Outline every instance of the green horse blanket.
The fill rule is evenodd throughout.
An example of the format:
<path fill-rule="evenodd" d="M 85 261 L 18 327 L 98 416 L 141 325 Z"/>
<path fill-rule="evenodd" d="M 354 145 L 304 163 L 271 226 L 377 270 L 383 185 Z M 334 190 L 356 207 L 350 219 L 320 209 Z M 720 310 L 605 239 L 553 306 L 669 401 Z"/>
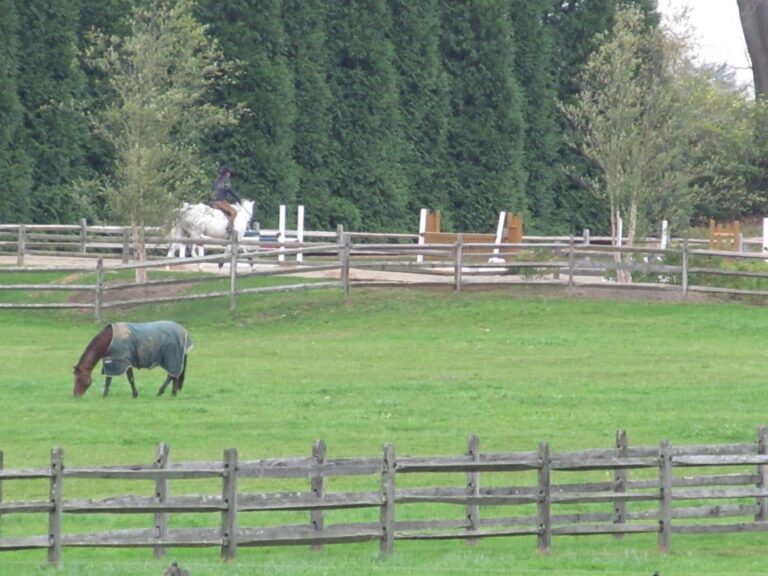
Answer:
<path fill-rule="evenodd" d="M 192 343 L 185 328 L 173 321 L 159 321 L 147 323 L 132 323 L 120 322 L 111 324 L 113 333 L 111 345 L 103 361 L 102 374 L 109 376 L 120 376 L 130 367 L 139 369 L 161 366 L 172 376 L 177 377 L 183 372 L 186 353 L 192 348 Z"/>

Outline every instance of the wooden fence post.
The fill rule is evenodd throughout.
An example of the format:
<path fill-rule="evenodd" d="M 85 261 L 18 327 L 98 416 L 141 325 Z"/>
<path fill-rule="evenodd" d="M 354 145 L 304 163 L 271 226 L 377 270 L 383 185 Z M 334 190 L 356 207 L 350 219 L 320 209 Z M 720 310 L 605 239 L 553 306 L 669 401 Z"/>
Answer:
<path fill-rule="evenodd" d="M 94 308 L 95 320 L 100 323 L 101 319 L 101 309 L 103 297 L 104 283 L 104 274 L 103 259 L 99 257 L 97 261 Z"/>
<path fill-rule="evenodd" d="M 469 504 L 466 508 L 466 516 L 469 524 L 467 528 L 468 531 L 475 532 L 479 530 L 479 506 L 476 504 Z M 467 494 L 470 496 L 480 496 L 480 473 L 476 471 L 467 473 Z M 478 462 L 480 458 L 479 447 L 479 438 L 473 434 L 469 438 L 467 455 L 471 457 L 474 462 Z M 473 546 L 477 544 L 477 538 L 468 538 L 466 541 L 467 545 Z"/>
<path fill-rule="evenodd" d="M 682 290 L 683 294 L 683 298 L 686 299 L 688 294 L 688 286 L 689 280 L 688 276 L 689 264 L 689 241 L 686 237 L 683 242 L 682 260 L 681 283 Z"/>
<path fill-rule="evenodd" d="M 339 225 L 337 228 L 340 264 L 340 278 L 345 299 L 349 298 L 349 289 L 350 257 L 351 249 L 349 236 L 344 233 L 343 225 Z"/>
<path fill-rule="evenodd" d="M 627 476 L 628 474 L 626 469 L 617 469 L 614 473 L 614 478 L 615 486 L 614 491 L 618 494 L 624 494 L 627 490 Z M 616 432 L 616 446 L 619 458 L 625 458 L 628 453 L 628 446 L 627 433 L 623 429 Z M 626 502 L 622 500 L 619 500 L 614 503 L 614 524 L 626 524 L 627 519 Z M 615 538 L 624 538 L 624 533 L 616 533 Z"/>
<path fill-rule="evenodd" d="M 671 454 L 671 447 L 668 440 L 663 440 L 660 445 L 659 454 L 660 501 L 658 515 L 659 526 L 658 541 L 658 547 L 661 552 L 665 553 L 669 551 L 670 547 L 671 523 L 672 499 L 672 477 Z"/>
<path fill-rule="evenodd" d="M 158 539 L 162 541 L 166 539 L 168 534 L 168 514 L 165 512 L 157 512 L 154 516 L 154 521 Z M 167 468 L 169 457 L 169 448 L 167 444 L 163 443 L 159 443 L 157 447 L 155 464 L 157 468 L 163 469 Z M 168 489 L 168 481 L 165 477 L 155 481 L 155 497 L 159 503 L 164 503 L 167 501 Z M 154 546 L 154 558 L 164 558 L 167 552 L 163 546 Z"/>
<path fill-rule="evenodd" d="M 322 471 L 312 473 L 311 482 L 311 491 L 314 496 L 321 499 L 325 494 L 325 478 Z M 316 465 L 321 465 L 325 463 L 326 455 L 326 443 L 322 440 L 318 440 L 314 442 L 312 450 L 312 456 Z M 310 522 L 315 532 L 322 532 L 324 528 L 324 514 L 321 508 L 320 510 L 312 510 L 310 514 Z M 318 550 L 323 548 L 321 544 L 311 545 L 311 549 Z"/>
<path fill-rule="evenodd" d="M 545 554 L 549 554 L 551 550 L 551 487 L 550 464 L 550 453 L 548 443 L 544 442 L 539 445 L 539 456 L 540 466 L 538 472 L 538 487 L 539 493 L 538 510 L 539 532 L 537 539 L 537 546 L 539 553 Z"/>
<path fill-rule="evenodd" d="M 24 266 L 24 259 L 26 248 L 26 224 L 20 224 L 19 226 L 17 246 L 17 266 Z"/>
<path fill-rule="evenodd" d="M 81 245 L 80 250 L 84 255 L 87 251 L 87 220 L 83 217 L 80 221 L 80 241 Z"/>
<path fill-rule="evenodd" d="M 237 479 L 238 457 L 236 449 L 226 449 L 224 453 L 222 484 L 222 500 L 226 508 L 222 513 L 222 520 L 221 533 L 222 539 L 221 558 L 227 562 L 235 559 L 237 548 Z"/>
<path fill-rule="evenodd" d="M 126 226 L 123 230 L 122 255 L 121 253 L 122 263 L 128 263 L 130 259 L 130 235 L 129 230 Z"/>
<path fill-rule="evenodd" d="M 454 292 L 461 292 L 462 279 L 463 257 L 463 234 L 458 234 L 454 249 L 455 260 L 454 263 Z"/>
<path fill-rule="evenodd" d="M 768 427 L 762 426 L 758 428 L 757 441 L 757 455 L 763 455 L 768 454 Z M 757 497 L 757 504 L 758 510 L 754 519 L 758 522 L 765 522 L 768 518 L 768 512 L 767 508 L 768 500 L 766 497 Z M 768 478 L 765 476 L 768 471 L 768 466 L 762 464 L 757 466 L 757 488 L 764 492 L 768 486 Z"/>
<path fill-rule="evenodd" d="M 63 452 L 61 448 L 55 448 L 51 453 L 51 474 L 49 486 L 50 487 L 49 494 L 51 508 L 49 512 L 48 527 L 49 544 L 48 551 L 48 563 L 54 565 L 58 565 L 61 558 L 62 540 L 61 527 L 63 480 Z"/>
<path fill-rule="evenodd" d="M 389 555 L 393 552 L 394 532 L 395 500 L 396 491 L 395 470 L 396 465 L 395 454 L 395 450 L 393 444 L 386 444 L 384 450 L 381 483 L 381 488 L 382 504 L 380 512 L 380 526 L 381 530 L 380 553 Z"/>
<path fill-rule="evenodd" d="M 575 239 L 572 233 L 570 237 L 569 252 L 569 260 L 568 264 L 569 276 L 568 282 L 569 286 L 573 287 L 575 282 L 574 283 L 575 269 Z"/>
<path fill-rule="evenodd" d="M 236 306 L 237 292 L 237 278 L 238 252 L 238 243 L 234 232 L 231 239 L 230 271 L 230 312 L 234 311 Z"/>
<path fill-rule="evenodd" d="M 4 454 L 2 450 L 0 450 L 0 472 L 2 472 L 4 464 Z M 0 480 L 0 505 L 3 501 L 3 483 L 1 478 Z M 0 536 L 2 536 L 2 513 L 0 513 Z"/>

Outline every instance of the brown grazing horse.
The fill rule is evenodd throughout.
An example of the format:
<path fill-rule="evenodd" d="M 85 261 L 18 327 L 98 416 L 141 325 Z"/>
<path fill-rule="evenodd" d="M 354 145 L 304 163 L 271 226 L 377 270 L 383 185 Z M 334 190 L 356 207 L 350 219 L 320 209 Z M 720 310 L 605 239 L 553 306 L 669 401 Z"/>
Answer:
<path fill-rule="evenodd" d="M 187 353 L 192 347 L 191 340 L 182 326 L 170 321 L 161 321 L 149 323 L 116 323 L 105 326 L 87 345 L 74 369 L 74 384 L 73 395 L 80 398 L 92 384 L 92 372 L 99 361 L 103 361 L 102 373 L 106 376 L 103 396 L 107 397 L 112 377 L 126 373 L 134 399 L 138 396 L 133 374 L 133 368 L 150 368 L 160 365 L 168 372 L 167 378 L 158 391 L 158 396 L 163 394 L 169 383 L 173 383 L 171 395 L 175 396 L 183 387 L 186 369 Z"/>

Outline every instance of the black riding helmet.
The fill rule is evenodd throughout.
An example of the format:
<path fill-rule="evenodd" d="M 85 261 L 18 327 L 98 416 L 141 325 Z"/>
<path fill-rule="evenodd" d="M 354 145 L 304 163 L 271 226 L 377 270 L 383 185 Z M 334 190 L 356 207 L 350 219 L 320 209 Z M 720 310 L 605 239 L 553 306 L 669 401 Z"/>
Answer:
<path fill-rule="evenodd" d="M 226 173 L 232 174 L 232 170 L 231 169 L 228 165 L 223 165 L 220 167 L 219 174 L 222 175 Z"/>

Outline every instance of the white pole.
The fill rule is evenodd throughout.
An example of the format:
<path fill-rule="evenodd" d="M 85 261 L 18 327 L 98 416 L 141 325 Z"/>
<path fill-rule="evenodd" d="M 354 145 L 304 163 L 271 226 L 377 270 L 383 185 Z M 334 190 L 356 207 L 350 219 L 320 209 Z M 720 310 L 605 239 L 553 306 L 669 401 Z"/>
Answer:
<path fill-rule="evenodd" d="M 667 220 L 662 220 L 661 235 L 661 243 L 660 245 L 661 249 L 667 249 L 669 242 L 669 228 Z"/>
<path fill-rule="evenodd" d="M 286 228 L 286 205 L 280 205 L 279 214 L 278 242 L 281 244 L 280 249 L 280 253 L 278 256 L 278 260 L 280 263 L 284 262 L 285 258 L 284 254 L 282 253 L 284 249 L 285 236 Z"/>
<path fill-rule="evenodd" d="M 617 216 L 618 233 L 617 236 L 618 236 L 617 241 L 617 246 L 621 247 L 623 243 L 623 219 L 619 216 Z"/>
<path fill-rule="evenodd" d="M 762 246 L 763 252 L 768 251 L 768 218 L 763 218 L 763 227 Z"/>
<path fill-rule="evenodd" d="M 419 226 L 418 245 L 425 245 L 425 239 L 426 225 L 428 210 L 425 208 L 420 209 Z M 417 258 L 417 263 L 423 263 L 423 255 L 418 253 Z"/>
<path fill-rule="evenodd" d="M 297 242 L 300 244 L 304 242 L 304 206 L 299 204 L 297 212 Z M 298 253 L 296 259 L 297 263 L 303 263 L 303 253 Z"/>
<path fill-rule="evenodd" d="M 495 239 L 495 244 L 500 244 L 502 239 L 503 232 L 506 219 L 506 212 L 502 210 L 499 214 Z M 497 257 L 499 253 L 499 247 L 493 249 L 493 257 L 489 258 L 489 263 L 502 263 L 505 261 L 501 258 Z"/>

